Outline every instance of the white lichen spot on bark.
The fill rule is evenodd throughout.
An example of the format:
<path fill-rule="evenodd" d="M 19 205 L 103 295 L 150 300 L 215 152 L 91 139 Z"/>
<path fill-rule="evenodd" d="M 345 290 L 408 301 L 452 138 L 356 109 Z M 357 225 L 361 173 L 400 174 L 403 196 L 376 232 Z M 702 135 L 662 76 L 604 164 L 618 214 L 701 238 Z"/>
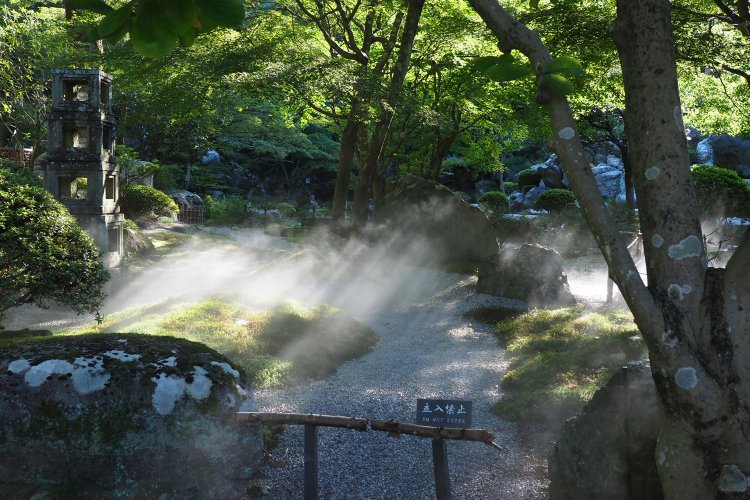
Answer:
<path fill-rule="evenodd" d="M 661 172 L 660 173 L 660 169 L 656 166 L 652 166 L 645 171 L 645 176 L 647 180 L 652 181 L 656 180 L 659 176 Z"/>
<path fill-rule="evenodd" d="M 698 379 L 697 374 L 695 369 L 691 367 L 684 367 L 677 370 L 674 377 L 676 384 L 681 388 L 686 390 L 690 390 L 696 387 L 698 383 Z"/>
<path fill-rule="evenodd" d="M 664 238 L 660 235 L 655 233 L 651 239 L 652 246 L 656 248 L 660 248 L 663 244 L 664 242 Z"/>
<path fill-rule="evenodd" d="M 663 465 L 666 461 L 666 454 L 665 449 L 660 449 L 662 450 L 659 450 L 657 461 L 658 461 L 658 465 Z"/>
<path fill-rule="evenodd" d="M 575 130 L 571 127 L 563 127 L 558 133 L 559 138 L 565 140 L 570 140 L 574 138 L 575 136 Z"/>
<path fill-rule="evenodd" d="M 750 485 L 750 478 L 747 477 L 737 465 L 723 465 L 718 482 L 719 490 L 725 493 L 745 493 Z"/>
<path fill-rule="evenodd" d="M 29 361 L 23 358 L 18 359 L 12 362 L 8 365 L 8 371 L 14 374 L 21 374 L 27 371 L 31 368 Z"/>
<path fill-rule="evenodd" d="M 673 300 L 681 300 L 688 294 L 692 291 L 692 287 L 688 285 L 671 284 L 668 288 L 667 292 L 669 297 Z"/>
<path fill-rule="evenodd" d="M 671 348 L 675 347 L 678 343 L 678 338 L 674 334 L 672 330 L 666 330 L 662 335 L 661 339 L 664 344 Z"/>
<path fill-rule="evenodd" d="M 670 257 L 677 260 L 680 260 L 692 257 L 698 257 L 702 255 L 702 243 L 700 239 L 694 235 L 690 235 L 677 244 L 670 246 L 668 252 Z"/>

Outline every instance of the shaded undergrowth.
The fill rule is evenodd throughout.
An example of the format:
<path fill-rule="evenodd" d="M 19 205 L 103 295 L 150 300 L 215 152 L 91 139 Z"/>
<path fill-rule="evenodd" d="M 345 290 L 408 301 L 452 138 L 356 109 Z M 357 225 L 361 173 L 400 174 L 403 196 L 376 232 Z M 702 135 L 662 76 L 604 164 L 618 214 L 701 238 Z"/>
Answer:
<path fill-rule="evenodd" d="M 341 363 L 369 352 L 377 341 L 377 337 L 371 329 L 355 319 L 329 305 L 306 306 L 288 301 L 271 310 L 263 311 L 252 310 L 225 297 L 221 297 L 184 305 L 167 313 L 157 305 L 135 308 L 106 316 L 104 322 L 65 330 L 61 334 L 73 334 L 128 331 L 154 335 L 167 335 L 203 343 L 222 354 L 248 375 L 256 387 L 280 387 L 294 384 L 304 380 L 321 378 L 333 372 Z"/>

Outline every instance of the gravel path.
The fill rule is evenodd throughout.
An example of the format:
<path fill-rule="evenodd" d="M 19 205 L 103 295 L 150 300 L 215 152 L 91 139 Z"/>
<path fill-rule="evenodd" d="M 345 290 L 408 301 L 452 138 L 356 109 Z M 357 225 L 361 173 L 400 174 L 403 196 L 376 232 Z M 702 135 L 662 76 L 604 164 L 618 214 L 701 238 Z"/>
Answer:
<path fill-rule="evenodd" d="M 442 398 L 469 399 L 473 401 L 473 427 L 489 429 L 496 434 L 496 442 L 505 449 L 502 453 L 481 443 L 448 441 L 448 449 L 452 494 L 456 499 L 528 499 L 545 498 L 544 459 L 520 443 L 517 426 L 491 414 L 488 407 L 500 397 L 499 380 L 507 365 L 507 358 L 491 334 L 489 325 L 463 319 L 462 314 L 472 308 L 497 305 L 514 306 L 509 300 L 473 293 L 476 278 L 412 267 L 407 281 L 424 285 L 411 303 L 359 315 L 381 338 L 375 350 L 362 358 L 348 362 L 328 379 L 286 390 L 269 390 L 255 392 L 260 411 L 335 414 L 414 422 L 417 398 Z M 360 432 L 341 429 L 319 428 L 319 485 L 321 498 L 340 499 L 429 499 L 434 497 L 430 439 L 407 436 L 393 438 L 382 432 Z M 274 499 L 300 498 L 303 487 L 302 426 L 291 426 L 286 428 L 265 469 L 261 484 Z"/>

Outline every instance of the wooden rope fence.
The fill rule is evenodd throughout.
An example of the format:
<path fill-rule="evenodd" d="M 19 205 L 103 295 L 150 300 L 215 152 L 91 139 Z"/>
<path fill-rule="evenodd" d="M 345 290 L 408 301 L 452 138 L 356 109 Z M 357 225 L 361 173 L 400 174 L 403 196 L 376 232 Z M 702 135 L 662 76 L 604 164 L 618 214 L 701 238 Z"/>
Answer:
<path fill-rule="evenodd" d="M 392 420 L 381 420 L 329 415 L 255 412 L 238 412 L 237 422 L 259 422 L 263 424 L 304 425 L 304 500 L 318 500 L 318 462 L 317 427 L 343 428 L 365 432 L 369 430 L 386 432 L 393 437 L 403 434 L 432 439 L 433 468 L 436 487 L 436 496 L 438 500 L 447 500 L 451 499 L 446 440 L 457 440 L 481 442 L 503 452 L 503 448 L 494 442 L 495 434 L 485 429 L 445 428 L 404 423 Z"/>

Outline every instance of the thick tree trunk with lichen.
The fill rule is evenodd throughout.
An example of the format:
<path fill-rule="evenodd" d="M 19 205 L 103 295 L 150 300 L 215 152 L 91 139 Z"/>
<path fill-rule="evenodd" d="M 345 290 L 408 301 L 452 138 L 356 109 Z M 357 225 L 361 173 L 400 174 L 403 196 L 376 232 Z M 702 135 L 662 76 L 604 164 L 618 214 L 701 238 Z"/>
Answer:
<path fill-rule="evenodd" d="M 689 170 L 689 161 L 678 91 L 669 2 L 665 0 L 620 0 L 613 32 L 621 61 L 626 92 L 626 128 L 635 183 L 641 210 L 641 227 L 646 245 L 646 261 L 650 290 L 663 315 L 664 328 L 649 333 L 662 336 L 659 342 L 651 341 L 650 355 L 660 402 L 660 436 L 657 451 L 657 463 L 666 498 L 717 498 L 727 493 L 746 494 L 748 487 L 744 474 L 750 473 L 750 413 L 748 391 L 747 325 L 741 322 L 748 317 L 735 302 L 749 302 L 748 290 L 728 290 L 725 285 L 727 270 L 707 269 L 696 197 Z"/>
<path fill-rule="evenodd" d="M 621 59 L 626 93 L 628 142 L 644 237 L 649 287 L 645 287 L 603 204 L 581 146 L 568 101 L 545 88 L 540 78 L 551 56 L 537 35 L 513 19 L 495 0 L 469 0 L 472 5 L 497 36 L 504 50 L 518 49 L 530 58 L 540 79 L 537 100 L 548 108 L 555 133 L 552 145 L 560 157 L 583 212 L 609 266 L 610 276 L 622 291 L 648 347 L 660 405 L 660 435 L 656 456 L 660 477 L 666 498 L 746 498 L 750 492 L 750 317 L 750 234 L 746 236 L 725 269 L 707 269 L 694 187 L 691 180 L 678 91 L 668 0 L 618 0 L 618 16 L 613 30 Z"/>

